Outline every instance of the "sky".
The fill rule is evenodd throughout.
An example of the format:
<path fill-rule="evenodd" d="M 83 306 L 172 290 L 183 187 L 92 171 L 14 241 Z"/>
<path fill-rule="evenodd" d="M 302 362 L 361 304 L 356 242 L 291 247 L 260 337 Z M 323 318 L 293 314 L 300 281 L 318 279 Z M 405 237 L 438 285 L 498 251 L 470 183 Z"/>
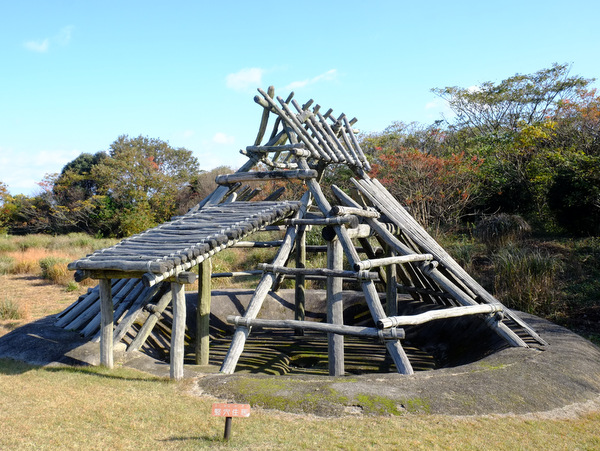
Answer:
<path fill-rule="evenodd" d="M 192 151 L 205 171 L 223 165 L 237 168 L 247 160 L 238 151 L 254 143 L 262 110 L 253 100 L 257 89 L 274 85 L 277 94 L 284 98 L 293 90 L 300 105 L 310 99 L 336 113 L 358 118 L 355 128 L 367 133 L 381 131 L 396 121 L 430 124 L 451 114 L 446 103 L 430 90 L 449 86 L 472 87 L 487 81 L 498 82 L 517 73 L 529 74 L 557 63 L 571 63 L 571 74 L 600 79 L 600 3 L 596 0 L 436 1 L 336 1 L 209 1 L 97 0 L 62 1 L 0 0 L 0 182 L 7 185 L 11 194 L 35 195 L 45 174 L 57 173 L 80 154 L 106 151 L 120 135 L 153 137 Z"/>

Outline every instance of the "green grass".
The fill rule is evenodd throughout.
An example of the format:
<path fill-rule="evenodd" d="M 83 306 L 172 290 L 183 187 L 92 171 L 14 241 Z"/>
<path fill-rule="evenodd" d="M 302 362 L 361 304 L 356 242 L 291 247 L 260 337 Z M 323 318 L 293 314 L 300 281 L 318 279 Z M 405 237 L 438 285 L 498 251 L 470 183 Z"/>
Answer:
<path fill-rule="evenodd" d="M 554 255 L 542 250 L 511 246 L 496 253 L 493 258 L 495 265 L 495 292 L 501 301 L 511 308 L 529 313 L 541 315 L 548 315 L 562 308 L 558 305 L 559 301 L 558 276 L 562 268 L 562 261 Z"/>
<path fill-rule="evenodd" d="M 304 450 L 327 449 L 361 450 L 370 449 L 496 449 L 501 450 L 526 449 L 599 449 L 600 441 L 597 431 L 600 424 L 600 414 L 590 414 L 571 420 L 562 420 L 510 417 L 476 417 L 461 418 L 418 413 L 399 416 L 385 415 L 350 416 L 329 418 L 306 415 L 293 415 L 262 409 L 253 404 L 250 418 L 233 419 L 231 440 L 223 442 L 224 418 L 210 416 L 211 403 L 227 401 L 204 396 L 192 396 L 193 381 L 172 382 L 126 369 L 82 368 L 40 368 L 0 359 L 0 397 L 2 404 L 0 411 L 0 449 L 81 449 L 96 450 L 111 449 L 128 450 L 151 449 L 259 449 L 263 450 L 298 449 Z M 377 398 L 369 401 L 377 407 Z"/>
<path fill-rule="evenodd" d="M 7 299 L 0 299 L 0 320 L 18 320 L 24 318 L 24 314 L 19 304 L 11 299 L 5 298 Z"/>

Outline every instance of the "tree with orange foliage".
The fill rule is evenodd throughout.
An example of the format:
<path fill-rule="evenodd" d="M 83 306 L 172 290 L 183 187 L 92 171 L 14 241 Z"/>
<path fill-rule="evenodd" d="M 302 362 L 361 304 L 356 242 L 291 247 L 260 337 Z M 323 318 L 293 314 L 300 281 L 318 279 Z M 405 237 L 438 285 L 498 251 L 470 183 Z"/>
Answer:
<path fill-rule="evenodd" d="M 477 186 L 477 175 L 483 161 L 475 156 L 470 158 L 466 157 L 464 153 L 450 155 L 446 157 L 427 154 L 415 149 L 401 148 L 391 150 L 377 155 L 373 168 L 372 173 L 410 212 L 423 226 L 435 232 L 441 228 L 456 225 L 473 199 Z"/>

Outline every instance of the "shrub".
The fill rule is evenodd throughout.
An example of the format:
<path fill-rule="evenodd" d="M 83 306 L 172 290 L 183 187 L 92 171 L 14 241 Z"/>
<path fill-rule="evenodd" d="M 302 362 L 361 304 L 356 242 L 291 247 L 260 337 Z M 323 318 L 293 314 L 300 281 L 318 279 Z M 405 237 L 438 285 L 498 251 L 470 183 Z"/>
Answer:
<path fill-rule="evenodd" d="M 499 248 L 517 240 L 531 232 L 531 227 L 521 216 L 503 213 L 496 215 L 486 216 L 478 223 L 474 231 L 475 236 L 491 251 L 495 251 Z"/>
<path fill-rule="evenodd" d="M 532 250 L 520 248 L 510 247 L 503 250 L 494 256 L 494 260 L 496 271 L 494 285 L 496 294 L 503 303 L 509 307 L 532 314 L 547 315 L 555 312 L 558 306 L 558 276 L 562 268 L 562 262 L 556 257 L 536 249 Z"/>
<path fill-rule="evenodd" d="M 380 182 L 404 205 L 421 225 L 435 233 L 443 223 L 444 227 L 456 225 L 472 202 L 477 185 L 476 178 L 483 161 L 476 157 L 468 158 L 463 153 L 446 156 L 437 156 L 426 154 L 414 149 L 399 148 L 401 149 L 379 153 L 373 165 L 373 176 L 379 178 Z"/>
<path fill-rule="evenodd" d="M 54 283 L 61 284 L 67 284 L 71 277 L 71 273 L 67 270 L 67 266 L 71 259 L 51 256 L 40 259 L 39 263 L 42 273 L 42 277 Z"/>
<path fill-rule="evenodd" d="M 19 305 L 19 304 L 7 298 L 0 301 L 0 319 L 5 320 L 16 320 L 24 318 L 25 314 Z"/>
<path fill-rule="evenodd" d="M 0 275 L 8 274 L 13 273 L 15 265 L 15 260 L 13 257 L 4 255 L 0 255 Z"/>

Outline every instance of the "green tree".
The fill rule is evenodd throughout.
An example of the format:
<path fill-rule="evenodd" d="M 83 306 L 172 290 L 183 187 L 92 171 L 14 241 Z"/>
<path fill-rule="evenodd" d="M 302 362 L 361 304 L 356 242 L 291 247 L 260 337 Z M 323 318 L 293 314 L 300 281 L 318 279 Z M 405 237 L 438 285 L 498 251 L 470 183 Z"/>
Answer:
<path fill-rule="evenodd" d="M 4 183 L 0 181 L 0 232 L 5 231 L 11 214 L 10 201 L 10 195 L 8 190 L 8 186 Z"/>
<path fill-rule="evenodd" d="M 517 74 L 497 84 L 487 82 L 472 88 L 447 87 L 432 90 L 447 101 L 457 116 L 452 127 L 457 131 L 464 150 L 470 155 L 476 155 L 484 159 L 481 176 L 479 209 L 490 212 L 522 213 L 538 224 L 548 224 L 552 217 L 548 204 L 548 194 L 558 170 L 557 162 L 563 161 L 573 154 L 573 146 L 584 142 L 577 132 L 584 129 L 583 114 L 580 106 L 586 87 L 594 80 L 568 74 L 571 68 L 567 65 L 554 64 L 551 68 L 543 69 L 532 74 Z M 588 124 L 593 122 L 593 115 L 588 114 Z"/>
<path fill-rule="evenodd" d="M 107 158 L 102 159 L 93 169 L 91 175 L 98 183 L 98 193 L 110 197 L 119 218 L 120 234 L 126 235 L 139 232 L 149 227 L 168 219 L 175 213 L 177 194 L 189 184 L 199 171 L 199 164 L 192 152 L 184 148 L 174 148 L 164 141 L 141 136 L 134 139 L 122 134 L 110 147 Z"/>
<path fill-rule="evenodd" d="M 496 135 L 506 132 L 518 132 L 524 125 L 531 125 L 543 122 L 547 117 L 551 116 L 561 102 L 567 101 L 577 96 L 579 90 L 589 85 L 594 80 L 576 76 L 569 76 L 570 66 L 566 64 L 559 65 L 555 63 L 551 68 L 543 69 L 532 74 L 517 74 L 498 83 L 486 82 L 476 87 L 465 88 L 457 87 L 434 88 L 432 91 L 447 101 L 450 107 L 456 115 L 457 126 L 471 128 L 476 135 Z"/>

